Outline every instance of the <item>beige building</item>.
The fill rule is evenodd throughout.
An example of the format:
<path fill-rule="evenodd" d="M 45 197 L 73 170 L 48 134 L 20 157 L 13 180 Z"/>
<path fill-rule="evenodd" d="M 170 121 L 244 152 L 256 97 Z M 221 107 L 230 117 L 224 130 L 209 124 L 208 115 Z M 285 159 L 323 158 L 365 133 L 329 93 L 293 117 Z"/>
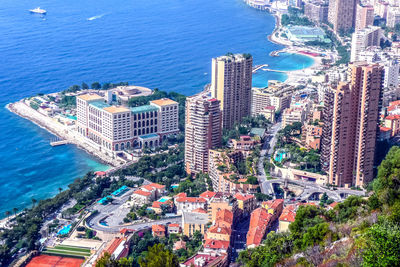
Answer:
<path fill-rule="evenodd" d="M 212 78 L 211 89 L 212 97 L 217 99 L 221 102 L 222 120 L 222 127 L 228 129 L 232 128 L 234 124 L 241 121 L 243 117 L 250 116 L 251 110 L 251 97 L 252 75 L 252 64 L 253 60 L 251 55 L 247 54 L 228 54 L 225 56 L 218 57 L 212 59 Z"/>
<path fill-rule="evenodd" d="M 274 107 L 276 111 L 282 110 L 287 108 L 290 106 L 292 93 L 294 87 L 281 84 L 276 85 L 271 85 L 267 88 L 252 88 L 252 101 L 251 112 L 252 116 L 258 115 L 264 112 L 266 107 Z"/>
<path fill-rule="evenodd" d="M 370 182 L 373 178 L 373 168 L 378 125 L 379 108 L 381 95 L 382 86 L 383 68 L 378 65 L 368 65 L 364 63 L 357 63 L 350 66 L 351 76 L 351 82 L 342 82 L 333 90 L 331 95 L 326 97 L 324 115 L 324 126 L 322 140 L 321 164 L 323 168 L 328 174 L 329 183 L 341 186 L 361 186 L 366 183 Z"/>
<path fill-rule="evenodd" d="M 185 153 L 185 160 L 186 172 L 189 174 L 193 174 L 201 172 L 208 172 L 208 161 L 209 149 L 220 146 L 221 142 L 221 133 L 222 135 L 221 122 L 222 116 L 220 108 L 220 101 L 214 98 L 209 98 L 204 93 L 190 97 L 188 97 L 186 101 L 186 108 Z"/>
<path fill-rule="evenodd" d="M 355 30 L 361 30 L 369 26 L 371 26 L 373 25 L 374 17 L 374 7 L 369 5 L 365 6 L 358 4 L 356 10 L 357 8 L 356 15 Z"/>
<path fill-rule="evenodd" d="M 389 27 L 394 28 L 396 24 L 399 24 L 400 22 L 400 7 L 389 6 L 387 13 L 387 21 L 386 25 Z"/>
<path fill-rule="evenodd" d="M 103 98 L 96 94 L 86 94 L 77 96 L 76 100 L 77 108 L 77 131 L 93 146 L 99 150 L 113 154 L 117 151 L 121 151 L 132 148 L 155 147 L 160 144 L 160 137 L 175 134 L 179 131 L 178 126 L 178 118 L 179 114 L 178 107 L 178 103 L 169 99 L 162 99 L 153 101 L 148 105 L 130 108 L 122 106 L 115 106 L 107 104 Z M 172 109 L 170 110 L 165 110 L 165 106 Z M 163 119 L 168 116 L 168 120 Z"/>
<path fill-rule="evenodd" d="M 323 23 L 327 22 L 329 6 L 324 1 L 316 0 L 315 1 L 311 1 L 304 3 L 304 14 L 311 20 L 318 23 Z"/>
<path fill-rule="evenodd" d="M 282 115 L 282 128 L 283 128 L 296 122 L 298 122 L 302 123 L 305 121 L 306 117 L 306 113 L 304 109 L 300 107 L 295 108 L 294 106 L 293 108 L 291 108 L 285 109 Z"/>
<path fill-rule="evenodd" d="M 347 31 L 351 29 L 354 28 L 355 24 L 356 6 L 357 0 L 329 0 L 329 9 L 328 18 L 329 22 L 333 25 L 334 32 Z"/>
<path fill-rule="evenodd" d="M 354 62 L 360 61 L 359 55 L 363 52 L 366 48 L 374 46 L 379 46 L 380 42 L 383 37 L 383 32 L 381 28 L 376 26 L 370 26 L 368 27 L 357 31 L 353 33 L 352 37 L 351 52 L 351 61 Z"/>
<path fill-rule="evenodd" d="M 182 222 L 183 234 L 187 236 L 193 236 L 194 232 L 198 231 L 203 235 L 205 234 L 207 225 L 208 223 L 208 214 L 206 213 L 185 212 L 184 212 L 182 214 Z"/>

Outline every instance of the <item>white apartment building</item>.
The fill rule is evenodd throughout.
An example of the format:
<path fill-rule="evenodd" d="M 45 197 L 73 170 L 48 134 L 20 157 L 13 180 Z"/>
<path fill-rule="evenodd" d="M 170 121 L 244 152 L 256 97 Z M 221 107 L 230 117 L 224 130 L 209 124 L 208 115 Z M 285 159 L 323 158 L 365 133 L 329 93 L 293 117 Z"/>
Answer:
<path fill-rule="evenodd" d="M 285 110 L 282 115 L 282 128 L 283 128 L 296 122 L 300 122 L 302 123 L 305 121 L 306 117 L 306 113 L 303 108 L 299 108 L 290 108 Z"/>
<path fill-rule="evenodd" d="M 252 99 L 251 106 L 252 116 L 258 115 L 265 107 L 272 106 L 274 107 L 276 111 L 285 109 L 290 106 L 291 97 L 290 90 L 286 91 L 280 91 L 276 92 L 272 91 L 268 88 L 252 88 Z"/>
<path fill-rule="evenodd" d="M 382 29 L 379 27 L 373 26 L 371 26 L 364 29 L 354 32 L 352 36 L 351 53 L 351 62 L 355 62 L 359 61 L 359 57 L 360 53 L 366 49 L 366 48 L 374 46 L 379 46 L 380 42 L 383 37 Z"/>
<path fill-rule="evenodd" d="M 400 22 L 400 7 L 390 6 L 388 8 L 387 15 L 387 19 L 386 26 L 389 27 L 394 28 L 396 24 L 399 24 Z"/>
<path fill-rule="evenodd" d="M 169 99 L 162 99 L 153 101 L 148 105 L 137 107 L 129 108 L 121 106 L 114 106 L 107 104 L 103 98 L 96 94 L 86 94 L 77 96 L 77 130 L 83 137 L 87 138 L 87 142 L 99 150 L 112 153 L 132 148 L 155 147 L 159 145 L 162 140 L 160 138 L 170 134 L 175 134 L 179 131 L 178 126 L 178 103 Z"/>

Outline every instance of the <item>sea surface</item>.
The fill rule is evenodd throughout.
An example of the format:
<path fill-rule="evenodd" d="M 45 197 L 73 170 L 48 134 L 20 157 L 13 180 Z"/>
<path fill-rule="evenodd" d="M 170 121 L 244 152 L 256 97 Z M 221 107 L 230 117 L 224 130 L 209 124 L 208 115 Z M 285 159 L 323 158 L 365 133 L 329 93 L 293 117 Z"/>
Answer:
<path fill-rule="evenodd" d="M 249 8 L 240 0 L 112 0 L 71 0 L 67 1 L 45 0 L 1 0 L 0 5 L 0 202 L 0 216 L 16 207 L 20 210 L 31 204 L 31 198 L 42 199 L 56 194 L 60 187 L 64 189 L 76 178 L 91 170 L 103 170 L 108 168 L 91 156 L 71 145 L 56 147 L 50 147 L 49 142 L 54 136 L 30 122 L 11 113 L 5 108 L 5 104 L 39 93 L 49 93 L 63 90 L 73 84 L 100 82 L 114 82 L 127 81 L 133 84 L 191 95 L 200 91 L 210 80 L 211 58 L 231 52 L 236 53 L 252 53 L 255 64 L 269 64 L 270 69 L 293 70 L 307 67 L 314 62 L 311 58 L 300 55 L 284 54 L 279 57 L 270 57 L 269 52 L 283 48 L 268 41 L 267 36 L 273 31 L 275 20 L 270 14 Z M 254 77 L 254 86 L 266 86 L 268 80 L 286 80 L 286 74 L 260 71 Z M 48 11 L 46 16 L 30 14 L 28 10 L 40 6 Z"/>

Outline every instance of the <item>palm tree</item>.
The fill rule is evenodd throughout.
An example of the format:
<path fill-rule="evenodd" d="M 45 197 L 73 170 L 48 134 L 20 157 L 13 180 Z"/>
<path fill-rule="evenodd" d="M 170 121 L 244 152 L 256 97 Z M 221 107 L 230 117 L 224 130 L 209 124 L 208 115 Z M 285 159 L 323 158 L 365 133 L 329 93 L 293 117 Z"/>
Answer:
<path fill-rule="evenodd" d="M 32 208 L 34 208 L 34 207 L 37 202 L 37 200 L 33 198 L 31 200 L 32 204 Z"/>
<path fill-rule="evenodd" d="M 60 187 L 58 189 L 60 194 L 62 192 L 62 188 Z"/>
<path fill-rule="evenodd" d="M 15 218 L 16 216 L 17 211 L 18 213 L 18 208 L 14 207 L 13 210 Z"/>
<path fill-rule="evenodd" d="M 11 215 L 11 212 L 10 211 L 6 211 L 5 214 L 7 218 Z"/>

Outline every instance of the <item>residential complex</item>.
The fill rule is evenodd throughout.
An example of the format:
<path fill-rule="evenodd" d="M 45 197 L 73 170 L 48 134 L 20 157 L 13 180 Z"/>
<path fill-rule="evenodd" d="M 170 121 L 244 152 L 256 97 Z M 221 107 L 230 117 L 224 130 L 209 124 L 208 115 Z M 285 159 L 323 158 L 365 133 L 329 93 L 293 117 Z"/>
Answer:
<path fill-rule="evenodd" d="M 328 20 L 333 26 L 334 32 L 348 31 L 354 27 L 355 25 L 356 6 L 357 0 L 329 0 L 329 11 Z"/>
<path fill-rule="evenodd" d="M 374 46 L 379 46 L 382 38 L 383 38 L 382 34 L 382 30 L 380 27 L 370 26 L 368 27 L 357 31 L 352 35 L 351 52 L 351 60 L 352 62 L 356 62 L 360 60 L 359 57 L 360 53 L 366 49 L 366 48 Z"/>
<path fill-rule="evenodd" d="M 86 94 L 77 96 L 76 100 L 77 110 L 77 132 L 91 144 L 99 150 L 108 153 L 113 154 L 119 151 L 135 148 L 154 147 L 159 146 L 162 139 L 171 134 L 175 134 L 179 132 L 178 125 L 178 103 L 169 99 L 163 99 L 152 101 L 148 105 L 130 108 L 123 106 L 115 106 L 107 104 L 102 97 L 96 94 Z"/>
<path fill-rule="evenodd" d="M 364 5 L 358 4 L 357 3 L 356 12 L 355 31 L 361 30 L 369 26 L 372 26 L 374 21 L 374 7 L 370 5 L 362 6 Z"/>
<path fill-rule="evenodd" d="M 200 94 L 192 97 L 188 97 L 186 101 L 185 148 L 185 160 L 186 172 L 189 174 L 193 174 L 201 172 L 208 172 L 208 165 L 209 149 L 219 147 L 221 144 L 222 129 L 221 124 L 222 116 L 220 108 L 220 101 L 205 94 Z"/>
<path fill-rule="evenodd" d="M 327 22 L 328 18 L 328 14 L 329 6 L 325 1 L 315 0 L 317 1 L 312 1 L 304 3 L 304 14 L 311 20 L 317 23 L 323 23 Z"/>
<path fill-rule="evenodd" d="M 252 76 L 252 66 L 253 60 L 251 55 L 247 54 L 228 54 L 225 56 L 218 57 L 212 59 L 212 72 L 211 91 L 212 97 L 219 100 L 222 113 L 222 127 L 228 129 L 232 128 L 234 124 L 241 121 L 243 117 L 251 115 L 251 98 Z"/>
<path fill-rule="evenodd" d="M 359 63 L 350 66 L 351 74 L 351 82 L 342 82 L 327 95 L 325 103 L 324 118 L 324 126 L 322 147 L 321 163 L 324 169 L 328 174 L 330 184 L 334 184 L 340 186 L 361 186 L 373 179 L 373 170 L 376 136 L 377 138 L 378 120 L 382 86 L 383 68 L 378 65 L 370 65 Z"/>

